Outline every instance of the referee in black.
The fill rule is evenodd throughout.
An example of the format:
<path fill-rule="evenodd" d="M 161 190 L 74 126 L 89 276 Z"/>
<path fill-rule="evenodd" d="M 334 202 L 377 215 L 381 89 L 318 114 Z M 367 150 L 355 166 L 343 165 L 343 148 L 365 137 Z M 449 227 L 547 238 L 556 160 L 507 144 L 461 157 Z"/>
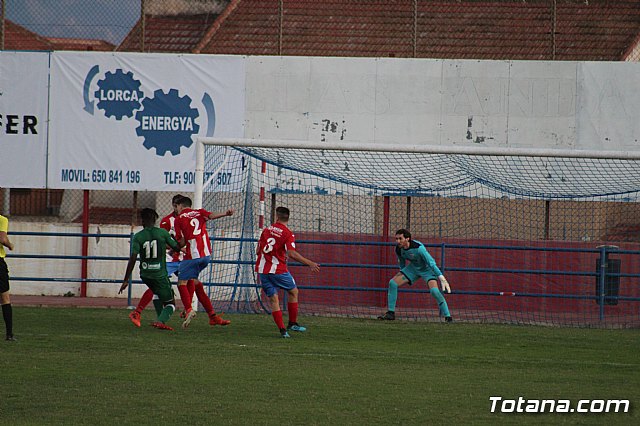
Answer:
<path fill-rule="evenodd" d="M 13 245 L 8 237 L 8 219 L 4 216 L 0 215 L 0 303 L 3 317 L 6 329 L 6 341 L 15 341 L 13 334 L 12 309 L 10 301 L 9 271 L 5 259 L 6 254 L 5 247 L 13 251 Z"/>

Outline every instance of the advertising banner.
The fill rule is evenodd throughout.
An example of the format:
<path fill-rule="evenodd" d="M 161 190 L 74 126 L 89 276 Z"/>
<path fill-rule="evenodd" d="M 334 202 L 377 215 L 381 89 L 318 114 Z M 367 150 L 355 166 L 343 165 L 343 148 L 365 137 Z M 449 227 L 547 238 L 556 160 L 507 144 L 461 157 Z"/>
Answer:
<path fill-rule="evenodd" d="M 49 52 L 20 52 L 0 51 L 0 150 L 2 161 L 2 170 L 0 174 L 0 188 L 44 188 L 46 184 L 47 140 L 47 120 L 49 65 Z"/>
<path fill-rule="evenodd" d="M 244 137 L 244 109 L 245 61 L 244 57 L 123 53 L 53 52 L 51 64 L 51 97 L 48 181 L 51 188 L 168 191 L 193 191 L 196 136 Z"/>

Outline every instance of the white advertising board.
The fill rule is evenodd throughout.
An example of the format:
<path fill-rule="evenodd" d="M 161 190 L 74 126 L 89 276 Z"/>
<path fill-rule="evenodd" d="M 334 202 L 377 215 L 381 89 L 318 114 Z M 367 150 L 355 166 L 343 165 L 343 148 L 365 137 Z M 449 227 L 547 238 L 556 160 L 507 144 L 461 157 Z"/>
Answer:
<path fill-rule="evenodd" d="M 640 150 L 640 121 L 636 118 L 640 109 L 640 63 L 615 62 L 507 61 L 450 60 L 375 58 L 261 57 L 249 57 L 247 67 L 247 138 L 280 139 L 420 145 L 459 145 L 501 147 L 600 150 Z"/>
<path fill-rule="evenodd" d="M 244 133 L 244 115 L 245 57 L 120 53 L 53 52 L 51 66 L 51 99 L 48 180 L 50 188 L 169 191 L 192 191 L 194 178 L 195 136 L 243 137 Z"/>
<path fill-rule="evenodd" d="M 640 62 L 621 62 L 617 63 L 597 62 L 583 62 L 577 64 L 577 73 L 580 84 L 578 92 L 577 103 L 578 118 L 577 135 L 581 148 L 601 150 L 622 150 L 635 151 L 640 150 L 640 86 Z"/>
<path fill-rule="evenodd" d="M 0 188 L 44 188 L 46 184 L 47 138 L 47 112 L 48 100 L 49 52 L 22 52 L 0 51 L 0 150 L 2 161 L 2 167 L 0 173 Z"/>

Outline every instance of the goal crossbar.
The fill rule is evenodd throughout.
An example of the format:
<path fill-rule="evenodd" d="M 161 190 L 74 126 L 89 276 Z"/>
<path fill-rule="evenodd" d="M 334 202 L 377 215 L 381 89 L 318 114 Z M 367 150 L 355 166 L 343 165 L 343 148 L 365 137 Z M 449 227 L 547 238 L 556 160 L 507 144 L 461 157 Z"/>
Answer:
<path fill-rule="evenodd" d="M 523 148 L 453 145 L 411 145 L 378 143 L 328 142 L 321 142 L 297 140 L 230 138 L 198 137 L 197 140 L 199 144 L 224 146 L 251 147 L 274 147 L 286 149 L 316 149 L 342 151 L 404 152 L 412 152 L 428 154 L 448 154 L 471 155 L 504 156 L 549 157 L 570 158 L 614 159 L 633 160 L 640 160 L 640 151 L 618 150 L 578 150 L 543 148 Z"/>

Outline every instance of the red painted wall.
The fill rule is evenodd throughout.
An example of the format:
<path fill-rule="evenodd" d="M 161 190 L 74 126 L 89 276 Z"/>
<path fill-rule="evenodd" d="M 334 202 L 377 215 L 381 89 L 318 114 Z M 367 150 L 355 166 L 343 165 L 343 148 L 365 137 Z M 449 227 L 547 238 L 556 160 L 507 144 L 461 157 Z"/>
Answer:
<path fill-rule="evenodd" d="M 446 247 L 443 270 L 454 291 L 472 291 L 530 293 L 536 295 L 548 294 L 557 296 L 578 295 L 595 296 L 596 277 L 576 273 L 595 274 L 599 252 L 585 252 L 455 248 Z M 305 290 L 302 298 L 305 303 L 336 305 L 379 306 L 383 311 L 386 304 L 386 290 L 389 279 L 397 272 L 397 268 L 385 269 L 381 265 L 396 266 L 396 259 L 393 246 L 358 245 L 357 242 L 383 242 L 382 237 L 375 236 L 297 233 L 300 253 L 323 265 L 320 274 L 311 274 L 306 267 L 291 267 L 299 286 L 358 287 L 385 289 L 385 291 L 357 291 Z M 569 319 L 586 315 L 590 316 L 599 315 L 599 306 L 595 300 L 581 300 L 552 297 L 523 297 L 453 294 L 446 296 L 451 310 L 480 311 L 500 311 L 552 313 L 565 316 Z M 532 242 L 490 240 L 432 240 L 418 236 L 414 238 L 427 244 L 531 247 L 569 249 L 596 249 L 598 242 L 556 242 L 550 241 Z M 397 309 L 435 309 L 435 303 L 429 294 L 404 294 L 400 292 Z M 639 316 L 640 302 L 623 302 L 613 305 L 605 305 L 605 316 Z M 631 254 L 612 254 L 609 258 L 621 260 L 621 274 L 640 274 L 640 256 Z M 620 277 L 619 296 L 640 297 L 640 279 L 631 277 Z M 442 267 L 442 248 L 426 246 L 438 264 Z M 353 244 L 312 244 L 304 240 L 318 240 L 342 242 L 353 242 Z M 620 244 L 620 250 L 640 250 L 640 245 L 632 243 Z M 329 264 L 351 264 L 372 267 L 330 267 Z M 426 285 L 421 281 L 412 288 L 427 289 Z M 529 273 L 503 272 L 510 270 L 521 270 Z"/>

